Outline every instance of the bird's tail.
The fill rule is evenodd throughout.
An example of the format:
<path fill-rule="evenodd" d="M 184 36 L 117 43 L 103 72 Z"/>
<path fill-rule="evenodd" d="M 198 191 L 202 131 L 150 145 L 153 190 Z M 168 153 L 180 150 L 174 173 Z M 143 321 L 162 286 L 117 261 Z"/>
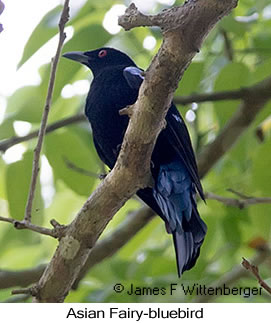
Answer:
<path fill-rule="evenodd" d="M 178 273 L 179 277 L 181 277 L 182 273 L 187 270 L 191 269 L 195 264 L 199 255 L 201 246 L 204 240 L 205 235 L 207 230 L 206 224 L 202 220 L 199 215 L 196 205 L 193 205 L 190 221 L 183 220 L 183 230 L 177 230 L 172 232 L 174 244 Z"/>
<path fill-rule="evenodd" d="M 187 170 L 183 164 L 179 161 L 175 161 L 169 164 L 161 166 L 159 172 L 153 192 L 153 196 L 162 212 L 161 216 L 165 221 L 168 233 L 172 233 L 173 237 L 179 278 L 183 272 L 190 269 L 194 266 L 199 255 L 201 245 L 202 245 L 207 229 L 206 225 L 200 217 L 197 208 L 195 198 L 195 189 Z"/>

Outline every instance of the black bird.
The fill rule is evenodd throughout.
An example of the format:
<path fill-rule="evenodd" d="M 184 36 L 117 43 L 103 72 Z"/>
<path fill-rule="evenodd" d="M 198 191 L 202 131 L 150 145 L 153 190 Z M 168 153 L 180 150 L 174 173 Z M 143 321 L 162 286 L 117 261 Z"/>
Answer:
<path fill-rule="evenodd" d="M 183 272 L 192 268 L 197 260 L 206 232 L 206 226 L 200 217 L 197 209 L 195 196 L 196 190 L 204 201 L 204 196 L 198 173 L 197 166 L 189 134 L 184 122 L 173 102 L 166 116 L 167 126 L 159 135 L 153 152 L 151 170 L 154 181 L 154 187 L 138 190 L 137 195 L 159 215 L 165 222 L 168 233 L 173 235 L 179 278 Z M 137 67 L 131 58 L 124 53 L 115 49 L 106 47 L 95 50 L 83 52 L 70 52 L 62 55 L 67 58 L 82 63 L 92 70 L 94 77 L 86 100 L 85 113 L 92 127 L 94 143 L 98 154 L 102 161 L 112 169 L 117 159 L 121 144 L 129 121 L 127 116 L 119 114 L 119 110 L 135 103 L 137 99 L 140 86 L 144 78 L 141 69 Z"/>

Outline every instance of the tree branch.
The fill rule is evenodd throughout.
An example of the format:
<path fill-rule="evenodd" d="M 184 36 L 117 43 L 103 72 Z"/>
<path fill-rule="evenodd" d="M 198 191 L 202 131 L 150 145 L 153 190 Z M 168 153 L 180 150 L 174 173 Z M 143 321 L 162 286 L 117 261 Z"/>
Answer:
<path fill-rule="evenodd" d="M 259 272 L 258 267 L 259 266 L 250 264 L 250 262 L 244 258 L 243 257 L 242 265 L 245 269 L 252 273 L 257 279 L 261 287 L 263 287 L 271 296 L 271 287 L 265 282 L 263 280 L 260 276 Z"/>
<path fill-rule="evenodd" d="M 14 287 L 27 287 L 32 284 L 38 281 L 44 271 L 46 267 L 46 265 L 39 265 L 37 267 L 25 270 L 19 271 L 14 271 L 0 270 L 0 289 L 4 289 Z"/>
<path fill-rule="evenodd" d="M 223 197 L 215 194 L 211 192 L 205 192 L 205 198 L 211 200 L 215 200 L 221 202 L 226 205 L 229 206 L 237 207 L 241 209 L 242 209 L 248 206 L 258 204 L 270 204 L 271 202 L 271 198 L 269 197 L 248 197 L 239 199 Z"/>
<path fill-rule="evenodd" d="M 12 224 L 17 230 L 26 229 L 45 235 L 50 236 L 54 238 L 59 238 L 63 236 L 65 232 L 66 228 L 65 226 L 58 224 L 55 220 L 51 220 L 51 223 L 54 227 L 54 229 L 50 229 L 33 224 L 30 222 L 19 221 L 11 218 L 8 218 L 0 216 L 0 222 L 6 222 Z"/>
<path fill-rule="evenodd" d="M 134 212 L 126 217 L 126 219 L 109 235 L 97 243 L 91 251 L 87 260 L 73 286 L 73 290 L 77 288 L 79 283 L 88 271 L 94 266 L 117 252 L 121 248 L 145 226 L 154 216 L 154 212 L 148 207 L 143 207 L 139 210 Z M 14 287 L 26 287 L 37 282 L 43 273 L 47 265 L 41 265 L 31 269 L 20 271 L 10 271 L 0 270 L 0 289 L 4 289 Z"/>
<path fill-rule="evenodd" d="M 25 216 L 23 222 L 27 223 L 32 221 L 31 220 L 32 206 L 34 198 L 36 186 L 39 170 L 39 165 L 40 155 L 45 134 L 48 117 L 50 111 L 53 93 L 57 68 L 59 59 L 61 52 L 66 36 L 64 31 L 65 25 L 69 19 L 69 0 L 65 0 L 59 24 L 59 40 L 55 57 L 52 61 L 52 65 L 50 77 L 49 82 L 48 91 L 45 105 L 40 128 L 39 133 L 37 145 L 34 151 L 33 167 L 30 188 L 27 202 L 25 212 Z"/>
<path fill-rule="evenodd" d="M 32 139 L 38 137 L 39 131 L 39 130 L 31 132 L 30 133 L 24 136 L 16 136 L 0 141 L 0 151 L 4 152 L 11 147 L 15 145 Z M 71 125 L 80 122 L 87 120 L 83 114 L 79 114 L 58 121 L 51 124 L 47 127 L 45 133 L 47 134 L 65 126 Z"/>
<path fill-rule="evenodd" d="M 263 109 L 266 103 L 271 97 L 271 78 L 267 78 L 250 89 L 247 96 L 240 106 L 238 110 L 222 130 L 213 142 L 206 146 L 202 152 L 199 156 L 198 163 L 200 176 L 203 177 L 210 169 L 236 142 L 241 135 L 249 126 L 255 118 L 258 113 Z"/>
<path fill-rule="evenodd" d="M 123 15 L 119 17 L 118 24 L 123 27 L 127 31 L 132 29 L 132 28 L 144 26 L 156 26 L 161 28 L 164 33 L 177 29 L 185 25 L 189 25 L 192 30 L 192 34 L 199 34 L 202 32 L 201 28 L 206 29 L 206 24 L 203 20 L 202 12 L 198 0 L 191 0 L 186 2 L 181 6 L 175 7 L 164 10 L 160 13 L 156 15 L 146 15 L 141 13 L 135 5 L 132 2 Z M 237 1 L 229 1 L 227 10 L 224 5 L 219 5 L 219 3 L 213 2 L 215 3 L 210 2 L 205 5 L 206 11 L 203 16 L 208 19 L 213 19 L 212 15 L 214 14 L 214 9 L 216 9 L 216 15 L 217 21 L 212 22 L 214 24 L 224 16 L 228 14 L 237 4 Z M 198 9 L 197 21 L 196 23 L 190 20 L 189 14 L 193 10 L 195 13 Z M 199 48 L 200 46 L 196 47 Z"/>
<path fill-rule="evenodd" d="M 76 165 L 70 161 L 65 157 L 63 157 L 63 159 L 66 165 L 69 169 L 71 169 L 76 172 L 89 177 L 93 177 L 99 179 L 101 179 L 101 175 L 100 175 L 96 173 L 82 168 Z"/>

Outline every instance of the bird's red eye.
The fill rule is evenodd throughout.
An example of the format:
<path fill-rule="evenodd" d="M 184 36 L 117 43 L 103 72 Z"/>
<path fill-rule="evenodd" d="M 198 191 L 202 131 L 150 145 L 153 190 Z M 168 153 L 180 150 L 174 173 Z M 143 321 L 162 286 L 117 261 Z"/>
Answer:
<path fill-rule="evenodd" d="M 107 51 L 105 50 L 101 50 L 98 54 L 99 57 L 102 58 L 106 56 L 107 55 Z"/>

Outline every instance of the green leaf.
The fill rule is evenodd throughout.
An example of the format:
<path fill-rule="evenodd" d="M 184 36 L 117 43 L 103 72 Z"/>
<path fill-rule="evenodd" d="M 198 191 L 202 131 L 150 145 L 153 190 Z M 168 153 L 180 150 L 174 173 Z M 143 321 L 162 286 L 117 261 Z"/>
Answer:
<path fill-rule="evenodd" d="M 215 82 L 214 91 L 222 91 L 238 89 L 245 86 L 249 83 L 250 76 L 248 67 L 242 63 L 230 63 L 223 68 L 218 75 Z M 214 104 L 219 122 L 222 127 L 226 122 L 232 115 L 237 108 L 239 103 L 238 101 L 232 101 L 226 100 L 228 101 L 221 101 Z"/>
<path fill-rule="evenodd" d="M 204 63 L 200 62 L 193 62 L 188 68 L 185 72 L 183 77 L 178 88 L 176 92 L 176 95 L 182 95 L 182 96 L 197 92 L 199 85 L 203 75 L 204 67 Z"/>
<path fill-rule="evenodd" d="M 33 153 L 28 151 L 23 155 L 23 159 L 17 162 L 7 165 L 6 174 L 6 192 L 8 200 L 9 212 L 11 217 L 18 220 L 22 220 L 24 215 L 25 208 L 28 194 L 32 171 Z M 40 187 L 39 180 L 38 183 L 33 204 L 33 212 L 34 218 L 40 222 L 42 220 L 41 216 L 43 212 L 43 202 L 41 198 Z"/>
<path fill-rule="evenodd" d="M 253 80 L 253 84 L 257 84 L 256 83 L 261 81 L 270 76 L 271 66 L 271 58 L 266 60 L 263 63 L 258 65 L 255 69 L 252 80 Z"/>
<path fill-rule="evenodd" d="M 74 216 L 82 206 L 85 201 L 85 196 L 81 196 L 77 194 L 72 190 L 68 188 L 63 182 L 59 182 L 56 186 L 56 193 L 50 206 L 45 210 L 46 224 L 48 226 L 50 226 L 50 221 L 53 215 L 60 224 L 66 224 L 73 220 Z"/>
<path fill-rule="evenodd" d="M 0 156 L 0 175 L 1 173 L 2 177 L 0 177 L 0 199 L 7 199 L 6 198 L 5 185 L 5 181 L 4 181 L 6 169 L 6 165 L 2 158 Z M 0 209 L 1 207 L 1 200 L 0 201 Z"/>
<path fill-rule="evenodd" d="M 270 58 L 271 42 L 271 37 L 269 33 L 267 32 L 263 32 L 256 35 L 253 40 L 253 47 L 255 50 L 259 55 L 260 56 L 265 59 L 268 58 Z M 269 26 L 268 29 L 270 28 Z"/>
<path fill-rule="evenodd" d="M 233 207 L 226 207 L 226 211 L 227 211 L 226 215 L 223 217 L 222 222 L 222 226 L 227 246 L 229 249 L 230 254 L 234 254 L 238 249 L 241 243 L 241 232 L 239 226 L 239 222 L 238 217 L 235 213 L 235 208 Z"/>
<path fill-rule="evenodd" d="M 46 94 L 41 91 L 40 87 L 36 86 L 26 86 L 15 91 L 13 95 L 8 98 L 7 113 L 11 113 L 14 120 L 20 120 L 29 122 L 34 123 L 40 122 L 42 114 L 45 101 L 45 96 Z"/>
<path fill-rule="evenodd" d="M 41 21 L 34 30 L 25 46 L 24 50 L 23 55 L 18 65 L 18 68 L 22 66 L 30 57 L 48 41 L 55 35 L 57 34 L 58 30 L 58 26 L 59 16 L 62 9 L 60 5 L 55 8 L 47 13 L 42 19 Z"/>
<path fill-rule="evenodd" d="M 271 227 L 271 221 L 270 212 L 271 208 L 270 205 L 266 204 L 260 204 L 249 207 L 248 211 L 250 216 L 251 221 L 251 225 L 249 229 L 249 233 L 246 232 L 246 240 L 248 241 L 258 237 L 264 238 L 264 239 L 268 240 L 270 239 Z M 258 197 L 261 194 L 257 194 Z M 263 193 L 262 196 L 264 195 Z"/>
<path fill-rule="evenodd" d="M 13 125 L 14 120 L 13 117 L 7 117 L 0 125 L 0 140 L 12 137 L 13 136 L 15 136 L 15 133 Z"/>
<path fill-rule="evenodd" d="M 236 21 L 232 15 L 225 17 L 220 23 L 220 25 L 225 31 L 234 33 L 236 36 L 240 37 L 244 37 L 244 36 L 246 32 L 246 28 L 248 24 L 243 23 Z"/>
<path fill-rule="evenodd" d="M 45 141 L 46 155 L 53 169 L 55 177 L 64 181 L 66 185 L 77 193 L 81 195 L 89 196 L 96 179 L 95 177 L 84 175 L 77 170 L 70 166 L 71 164 L 77 168 L 80 168 L 88 171 L 97 172 L 97 165 L 93 163 L 94 158 L 90 146 L 87 146 L 81 138 L 71 131 L 66 129 L 64 129 L 56 133 L 53 133 L 47 136 Z"/>
<path fill-rule="evenodd" d="M 258 192 L 262 192 L 263 196 L 266 196 L 271 195 L 271 173 L 269 169 L 269 165 L 271 165 L 271 141 L 269 140 L 268 140 L 259 146 L 257 150 L 255 150 L 255 151 L 252 162 L 253 162 L 252 167 L 252 182 L 255 190 L 258 190 Z"/>

